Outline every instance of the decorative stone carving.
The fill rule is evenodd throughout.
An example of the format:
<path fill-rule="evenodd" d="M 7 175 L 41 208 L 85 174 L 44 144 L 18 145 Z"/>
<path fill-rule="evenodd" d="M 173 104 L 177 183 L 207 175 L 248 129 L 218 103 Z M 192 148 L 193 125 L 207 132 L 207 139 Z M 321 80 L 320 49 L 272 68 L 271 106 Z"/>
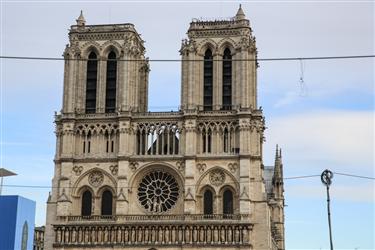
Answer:
<path fill-rule="evenodd" d="M 58 201 L 61 202 L 70 202 L 70 201 L 65 192 L 65 188 L 62 189 L 62 194 L 59 196 Z"/>
<path fill-rule="evenodd" d="M 154 171 L 149 173 L 143 177 L 138 187 L 138 199 L 140 203 L 146 210 L 150 212 L 157 213 L 165 212 L 171 209 L 177 202 L 179 195 L 179 188 L 178 184 L 176 180 L 171 174 L 161 171 Z"/>
<path fill-rule="evenodd" d="M 255 128 L 257 132 L 263 132 L 265 129 L 266 128 L 264 124 L 264 120 L 263 119 L 261 120 L 251 120 L 249 123 L 249 125 L 252 132 Z"/>
<path fill-rule="evenodd" d="M 228 166 L 229 170 L 233 173 L 235 173 L 238 167 L 237 163 L 229 163 Z"/>
<path fill-rule="evenodd" d="M 177 163 L 176 161 L 176 166 L 178 170 L 183 171 L 185 167 L 185 162 L 183 161 L 178 161 Z"/>
<path fill-rule="evenodd" d="M 129 167 L 134 173 L 137 169 L 139 164 L 137 163 L 139 162 L 130 162 L 129 165 Z"/>
<path fill-rule="evenodd" d="M 249 199 L 249 197 L 246 187 L 244 186 L 240 196 L 241 199 Z"/>
<path fill-rule="evenodd" d="M 116 165 L 111 165 L 109 168 L 111 172 L 113 175 L 117 175 L 118 171 L 118 166 Z"/>
<path fill-rule="evenodd" d="M 74 165 L 73 170 L 78 177 L 80 174 L 81 174 L 83 170 L 83 166 L 75 166 Z"/>
<path fill-rule="evenodd" d="M 192 188 L 188 187 L 186 192 L 185 199 L 186 200 L 194 200 L 194 197 L 192 193 L 191 194 L 191 189 Z"/>
<path fill-rule="evenodd" d="M 89 174 L 88 178 L 89 184 L 93 186 L 93 187 L 97 187 L 101 185 L 103 183 L 104 177 L 103 173 L 99 171 L 93 171 L 93 172 Z"/>
<path fill-rule="evenodd" d="M 117 200 L 120 201 L 128 201 L 125 194 L 124 193 L 123 188 L 121 188 L 119 193 L 117 197 Z"/>
<path fill-rule="evenodd" d="M 202 163 L 199 163 L 196 165 L 199 172 L 201 174 L 205 171 L 206 167 L 206 164 Z"/>
<path fill-rule="evenodd" d="M 216 186 L 220 186 L 221 185 L 225 182 L 225 178 L 226 178 L 225 174 L 222 170 L 218 169 L 214 170 L 210 173 L 209 179 L 211 183 L 212 184 Z"/>

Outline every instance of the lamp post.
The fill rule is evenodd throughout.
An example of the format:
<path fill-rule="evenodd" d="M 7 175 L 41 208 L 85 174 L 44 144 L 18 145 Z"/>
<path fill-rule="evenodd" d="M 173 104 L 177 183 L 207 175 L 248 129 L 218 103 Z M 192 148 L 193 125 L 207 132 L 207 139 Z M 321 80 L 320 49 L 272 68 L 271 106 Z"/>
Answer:
<path fill-rule="evenodd" d="M 323 171 L 321 175 L 321 179 L 322 183 L 326 186 L 327 194 L 327 203 L 328 219 L 329 229 L 330 245 L 330 249 L 333 250 L 332 234 L 331 229 L 331 224 L 330 201 L 329 188 L 332 182 L 333 174 L 330 170 L 327 169 Z"/>
<path fill-rule="evenodd" d="M 8 170 L 4 168 L 0 168 L 0 176 L 1 180 L 0 185 L 0 195 L 2 194 L 3 184 L 3 177 L 5 177 L 17 175 L 17 174 Z"/>

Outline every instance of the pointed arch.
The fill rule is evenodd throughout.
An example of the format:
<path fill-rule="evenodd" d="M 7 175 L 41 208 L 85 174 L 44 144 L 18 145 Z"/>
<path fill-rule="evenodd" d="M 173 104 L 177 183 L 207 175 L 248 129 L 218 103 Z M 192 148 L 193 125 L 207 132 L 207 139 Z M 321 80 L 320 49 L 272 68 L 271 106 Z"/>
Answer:
<path fill-rule="evenodd" d="M 222 108 L 225 110 L 230 110 L 232 107 L 232 54 L 229 48 L 225 48 L 223 55 L 222 72 Z"/>
<path fill-rule="evenodd" d="M 92 189 L 90 188 L 86 185 L 83 183 L 87 183 L 87 179 L 91 172 L 100 171 L 104 176 L 103 185 L 100 187 L 107 186 L 112 188 L 110 188 L 115 194 L 117 185 L 116 179 L 110 174 L 107 172 L 102 170 L 102 169 L 95 167 L 84 173 L 80 175 L 73 185 L 72 191 L 71 193 L 73 197 L 80 197 L 80 196 L 84 190 L 89 189 L 90 189 L 93 195 L 98 195 L 102 189 L 99 189 L 99 192 L 99 193 L 94 194 L 94 189 L 98 192 L 97 188 Z"/>
<path fill-rule="evenodd" d="M 83 44 L 81 48 L 82 54 L 82 58 L 83 58 L 87 59 L 90 53 L 93 52 L 97 54 L 98 56 L 99 57 L 101 49 L 101 45 L 97 42 L 93 41 L 89 41 L 84 44 Z"/>
<path fill-rule="evenodd" d="M 204 66 L 203 73 L 203 109 L 208 111 L 212 110 L 213 102 L 213 55 L 212 50 L 208 48 L 205 52 L 204 57 L 204 63 L 203 68 Z"/>
<path fill-rule="evenodd" d="M 213 207 L 214 199 L 214 195 L 213 193 L 210 189 L 206 189 L 203 194 L 203 213 L 206 215 L 213 214 L 213 210 L 214 206 Z"/>
<path fill-rule="evenodd" d="M 93 196 L 91 191 L 88 189 L 87 189 L 82 193 L 81 202 L 81 215 L 84 216 L 91 216 L 92 210 L 92 200 Z"/>
<path fill-rule="evenodd" d="M 234 212 L 234 195 L 231 189 L 225 189 L 225 191 L 223 193 L 223 214 L 227 215 L 229 214 L 233 214 Z"/>
<path fill-rule="evenodd" d="M 110 51 L 107 58 L 106 81 L 106 87 L 105 108 L 105 112 L 107 113 L 111 113 L 115 112 L 116 104 L 116 98 L 117 76 L 117 58 L 116 54 L 113 50 L 111 51 Z"/>
<path fill-rule="evenodd" d="M 212 145 L 212 128 L 209 127 L 207 128 L 208 127 L 204 128 L 202 135 L 202 152 L 205 153 L 211 153 Z"/>
<path fill-rule="evenodd" d="M 86 96 L 85 109 L 86 113 L 95 113 L 96 109 L 96 99 L 98 71 L 97 69 L 98 63 L 98 55 L 93 51 L 92 50 L 88 56 L 87 66 L 86 77 Z"/>
<path fill-rule="evenodd" d="M 216 166 L 209 169 L 209 170 L 204 172 L 200 177 L 196 183 L 196 188 L 197 190 L 201 190 L 201 187 L 206 185 L 204 184 L 209 182 L 207 182 L 208 177 L 212 171 L 219 170 L 223 171 L 225 174 L 227 178 L 225 183 L 226 183 L 224 187 L 227 188 L 232 188 L 233 193 L 237 194 L 239 191 L 239 187 L 240 189 L 239 183 L 237 179 L 231 172 L 224 168 L 219 166 Z M 221 187 L 221 191 L 217 193 L 220 194 L 221 194 L 223 189 Z"/>
<path fill-rule="evenodd" d="M 116 55 L 117 58 L 119 58 L 121 53 L 121 45 L 116 41 L 110 40 L 108 41 L 107 41 L 101 46 L 102 50 L 101 56 L 105 58 L 108 57 L 108 54 L 113 51 Z"/>
<path fill-rule="evenodd" d="M 228 37 L 226 37 L 219 41 L 217 47 L 218 45 L 218 52 L 221 56 L 222 55 L 224 54 L 224 50 L 228 48 L 231 52 L 232 56 L 235 52 L 235 49 L 237 45 L 237 43 L 232 39 Z"/>
<path fill-rule="evenodd" d="M 102 193 L 101 198 L 101 215 L 108 216 L 113 214 L 113 194 L 109 189 L 105 189 Z"/>
<path fill-rule="evenodd" d="M 207 38 L 200 42 L 197 46 L 198 50 L 198 54 L 203 56 L 207 49 L 210 49 L 214 55 L 215 54 L 217 53 L 217 47 L 218 49 L 217 43 L 213 40 L 209 38 Z"/>

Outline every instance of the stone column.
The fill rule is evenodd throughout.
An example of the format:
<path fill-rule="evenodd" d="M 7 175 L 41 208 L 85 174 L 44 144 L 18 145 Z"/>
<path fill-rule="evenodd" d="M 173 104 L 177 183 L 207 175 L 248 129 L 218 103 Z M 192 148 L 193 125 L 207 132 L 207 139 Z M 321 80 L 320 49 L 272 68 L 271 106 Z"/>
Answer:
<path fill-rule="evenodd" d="M 128 214 L 129 210 L 129 185 L 128 178 L 130 177 L 129 168 L 129 162 L 125 160 L 123 161 L 119 161 L 118 164 L 118 173 L 117 190 L 116 215 L 124 215 Z"/>

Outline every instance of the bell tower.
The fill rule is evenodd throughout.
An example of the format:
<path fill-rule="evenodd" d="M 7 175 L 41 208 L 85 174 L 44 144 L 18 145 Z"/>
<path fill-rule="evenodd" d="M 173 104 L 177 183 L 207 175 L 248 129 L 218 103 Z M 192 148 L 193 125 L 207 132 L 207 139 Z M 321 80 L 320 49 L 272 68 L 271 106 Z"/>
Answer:
<path fill-rule="evenodd" d="M 116 111 L 127 111 L 131 110 L 136 111 L 143 112 L 147 110 L 147 104 L 148 74 L 149 70 L 148 63 L 144 56 L 145 50 L 143 44 L 144 42 L 136 31 L 133 24 L 101 25 L 87 25 L 82 12 L 77 20 L 77 24 L 72 26 L 69 33 L 69 42 L 64 52 L 65 64 L 63 106 L 62 112 L 71 114 L 76 113 L 112 113 Z"/>
<path fill-rule="evenodd" d="M 229 110 L 241 108 L 251 108 L 255 109 L 257 106 L 257 98 L 256 73 L 257 65 L 256 61 L 257 55 L 255 40 L 250 27 L 250 23 L 240 6 L 236 15 L 231 20 L 215 21 L 205 21 L 193 20 L 190 24 L 188 32 L 188 39 L 183 40 L 180 52 L 182 57 L 182 73 L 181 106 L 184 109 L 215 110 Z"/>

